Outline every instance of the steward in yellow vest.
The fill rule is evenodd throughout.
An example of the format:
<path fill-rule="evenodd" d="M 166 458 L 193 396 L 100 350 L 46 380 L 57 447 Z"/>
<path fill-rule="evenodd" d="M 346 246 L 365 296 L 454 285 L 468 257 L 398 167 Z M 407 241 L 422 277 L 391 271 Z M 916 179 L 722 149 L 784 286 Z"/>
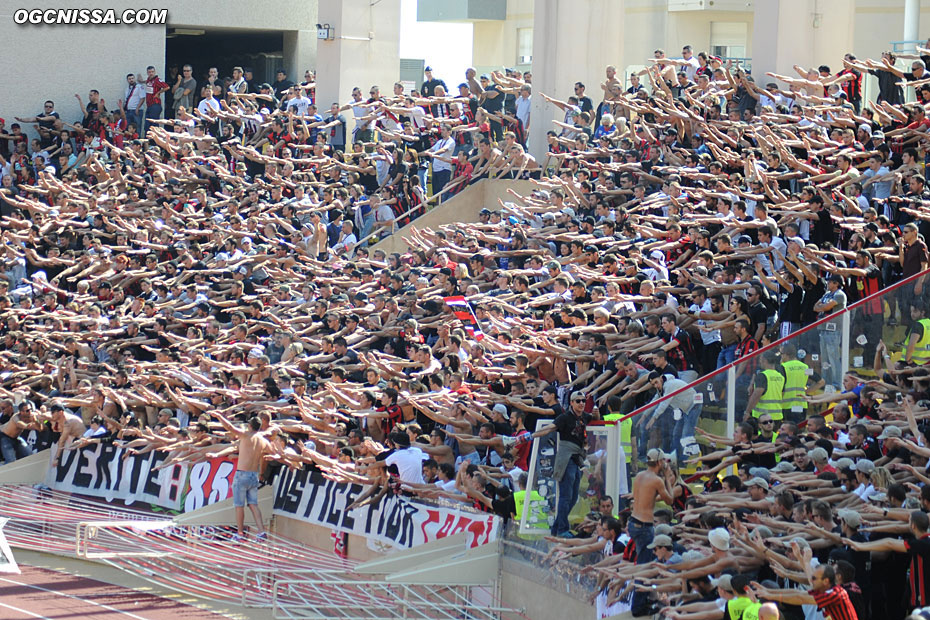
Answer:
<path fill-rule="evenodd" d="M 783 391 L 785 384 L 785 377 L 775 369 L 778 359 L 774 352 L 768 352 L 762 356 L 762 369 L 757 372 L 750 387 L 749 397 L 743 421 L 748 421 L 750 416 L 758 418 L 764 413 L 770 414 L 777 423 L 784 418 L 782 409 Z"/>

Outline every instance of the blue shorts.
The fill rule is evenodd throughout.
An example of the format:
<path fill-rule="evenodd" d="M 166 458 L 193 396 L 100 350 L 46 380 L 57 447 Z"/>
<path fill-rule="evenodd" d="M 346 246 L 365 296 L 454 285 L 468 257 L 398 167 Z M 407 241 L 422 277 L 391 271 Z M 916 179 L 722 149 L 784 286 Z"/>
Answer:
<path fill-rule="evenodd" d="M 257 472 L 241 471 L 237 470 L 234 477 L 233 484 L 233 502 L 235 507 L 243 507 L 247 504 L 252 505 L 257 505 L 258 477 Z"/>

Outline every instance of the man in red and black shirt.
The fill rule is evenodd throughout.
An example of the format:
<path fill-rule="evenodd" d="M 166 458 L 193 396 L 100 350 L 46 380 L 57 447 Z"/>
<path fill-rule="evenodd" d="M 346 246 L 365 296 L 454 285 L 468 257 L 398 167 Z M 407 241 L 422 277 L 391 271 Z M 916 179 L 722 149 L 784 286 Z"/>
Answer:
<path fill-rule="evenodd" d="M 144 84 L 145 86 L 145 101 L 146 105 L 145 116 L 146 121 L 143 136 L 149 127 L 148 119 L 157 119 L 161 118 L 162 112 L 162 99 L 161 94 L 170 88 L 168 84 L 164 82 L 158 77 L 154 66 L 147 66 L 147 79 Z"/>
<path fill-rule="evenodd" d="M 911 609 L 922 607 L 930 604 L 930 567 L 928 563 L 930 559 L 930 518 L 924 511 L 916 510 L 910 514 L 909 525 L 913 538 L 904 539 L 888 538 L 866 542 L 856 542 L 845 538 L 842 542 L 855 551 L 877 552 L 886 551 L 909 554 L 911 560 L 909 570 L 909 579 L 910 597 L 909 604 Z"/>
<path fill-rule="evenodd" d="M 402 412 L 401 407 L 397 404 L 398 396 L 397 390 L 393 388 L 385 388 L 381 396 L 381 406 L 377 408 L 377 412 L 387 414 L 387 416 L 382 418 L 381 422 L 382 430 L 385 436 L 389 435 L 393 430 L 396 425 L 402 421 Z"/>
<path fill-rule="evenodd" d="M 812 589 L 806 592 L 802 590 L 788 589 L 777 590 L 765 588 L 755 583 L 753 588 L 759 598 L 784 603 L 790 605 L 808 605 L 815 604 L 819 610 L 823 613 L 823 617 L 833 620 L 858 620 L 858 617 L 846 591 L 836 583 L 837 576 L 832 565 L 820 565 L 808 573 Z"/>

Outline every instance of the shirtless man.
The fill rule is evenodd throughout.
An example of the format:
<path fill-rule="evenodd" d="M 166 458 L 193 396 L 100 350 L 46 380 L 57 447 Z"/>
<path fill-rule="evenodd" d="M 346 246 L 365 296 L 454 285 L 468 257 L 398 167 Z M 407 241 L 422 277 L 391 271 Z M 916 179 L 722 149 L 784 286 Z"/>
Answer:
<path fill-rule="evenodd" d="M 238 534 L 233 537 L 233 542 L 241 542 L 244 536 L 245 505 L 247 504 L 252 513 L 259 531 L 256 540 L 263 541 L 267 538 L 258 504 L 257 496 L 260 470 L 264 454 L 271 451 L 270 444 L 261 431 L 262 423 L 259 417 L 251 417 L 248 422 L 248 430 L 244 431 L 235 426 L 218 411 L 211 411 L 212 415 L 217 418 L 226 430 L 238 439 L 238 464 L 233 483 L 233 498 L 236 514 Z"/>
<path fill-rule="evenodd" d="M 52 467 L 57 467 L 63 450 L 68 449 L 72 442 L 82 437 L 86 429 L 82 418 L 73 414 L 67 413 L 61 405 L 56 404 L 51 407 L 53 427 L 55 431 L 60 432 L 60 436 L 56 445 L 57 447 L 54 458 L 52 462 Z"/>
<path fill-rule="evenodd" d="M 636 564 L 644 564 L 653 560 L 653 552 L 647 547 L 653 541 L 653 518 L 655 504 L 657 497 L 671 506 L 673 499 L 672 492 L 669 487 L 664 474 L 667 467 L 667 457 L 660 449 L 650 449 L 647 454 L 647 467 L 634 478 L 633 485 L 633 504 L 632 513 L 628 523 L 628 534 L 635 543 L 637 552 Z"/>
<path fill-rule="evenodd" d="M 36 416 L 31 408 L 21 407 L 19 412 L 14 414 L 0 429 L 0 451 L 6 463 L 11 463 L 17 460 L 31 455 L 32 451 L 22 438 L 21 433 L 29 428 L 37 430 L 41 429 L 41 422 Z"/>

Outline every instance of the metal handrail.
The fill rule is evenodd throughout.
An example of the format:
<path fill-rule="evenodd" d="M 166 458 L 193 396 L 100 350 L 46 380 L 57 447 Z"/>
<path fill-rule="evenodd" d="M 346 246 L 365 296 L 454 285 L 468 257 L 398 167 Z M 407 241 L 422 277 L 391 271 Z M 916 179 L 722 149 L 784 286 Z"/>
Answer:
<path fill-rule="evenodd" d="M 765 346 L 750 354 L 701 377 L 685 386 L 671 393 L 644 405 L 617 420 L 618 423 L 652 409 L 657 405 L 686 391 L 705 383 L 711 378 L 734 369 L 750 360 L 755 359 L 767 352 L 776 349 L 786 342 L 812 330 L 825 323 L 836 321 L 842 316 L 903 286 L 924 277 L 930 276 L 930 268 L 861 299 L 841 311 L 822 318 L 792 333 Z"/>

